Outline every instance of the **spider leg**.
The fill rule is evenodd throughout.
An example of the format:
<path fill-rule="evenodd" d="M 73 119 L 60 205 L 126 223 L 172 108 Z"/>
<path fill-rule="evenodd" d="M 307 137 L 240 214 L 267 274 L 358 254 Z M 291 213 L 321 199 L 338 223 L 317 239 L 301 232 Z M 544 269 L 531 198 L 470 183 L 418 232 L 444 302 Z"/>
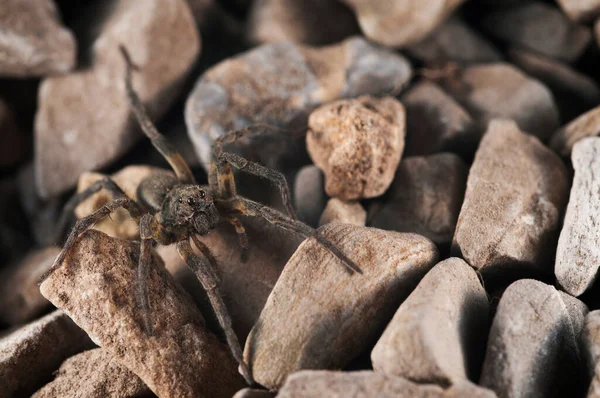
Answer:
<path fill-rule="evenodd" d="M 176 176 L 181 182 L 195 184 L 195 180 L 189 167 L 181 155 L 175 149 L 171 144 L 166 137 L 159 133 L 147 113 L 139 97 L 133 88 L 132 81 L 132 69 L 139 69 L 134 65 L 128 52 L 122 44 L 119 48 L 126 63 L 126 73 L 125 82 L 128 99 L 137 120 L 146 136 L 150 139 L 153 145 L 167 161 L 175 172 Z"/>
<path fill-rule="evenodd" d="M 138 264 L 136 284 L 136 301 L 141 309 L 142 313 L 143 323 L 145 331 L 148 336 L 152 336 L 152 326 L 150 318 L 150 309 L 148 289 L 149 268 L 151 257 L 152 239 L 153 241 L 152 229 L 153 215 L 147 214 L 142 217 L 140 224 L 140 237 L 141 241 L 140 248 L 140 254 Z"/>
<path fill-rule="evenodd" d="M 219 272 L 216 258 L 214 256 L 208 248 L 204 243 L 200 241 L 197 235 L 192 235 L 191 237 L 194 243 L 213 268 L 216 277 L 218 282 L 220 282 L 220 277 L 218 273 Z"/>
<path fill-rule="evenodd" d="M 217 278 L 213 269 L 194 253 L 188 240 L 184 240 L 177 243 L 177 249 L 180 255 L 196 275 L 207 294 L 220 325 L 224 332 L 231 352 L 234 358 L 239 364 L 241 373 L 249 385 L 254 383 L 253 379 L 245 362 L 244 364 L 242 350 L 237 337 L 232 328 L 232 323 L 231 318 L 220 294 L 218 289 Z M 202 244 L 200 245 L 205 247 L 200 251 L 210 250 Z"/>
<path fill-rule="evenodd" d="M 245 263 L 248 259 L 249 246 L 248 239 L 244 226 L 240 220 L 236 217 L 224 217 L 222 218 L 234 227 L 238 237 L 238 241 L 241 248 L 242 249 L 241 254 L 241 261 Z"/>

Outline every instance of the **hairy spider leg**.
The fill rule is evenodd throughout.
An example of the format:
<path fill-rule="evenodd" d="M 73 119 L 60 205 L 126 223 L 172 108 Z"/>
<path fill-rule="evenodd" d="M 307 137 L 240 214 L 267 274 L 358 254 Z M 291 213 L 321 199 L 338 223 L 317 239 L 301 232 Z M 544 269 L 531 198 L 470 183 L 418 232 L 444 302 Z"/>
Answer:
<path fill-rule="evenodd" d="M 208 248 L 204 243 L 200 241 L 197 235 L 192 235 L 191 237 L 195 245 L 200 251 L 202 254 L 208 261 L 213 268 L 215 274 L 218 282 L 222 281 L 221 280 L 219 273 L 217 261 L 213 254 L 212 254 Z"/>
<path fill-rule="evenodd" d="M 245 228 L 239 218 L 235 217 L 228 216 L 222 218 L 225 220 L 235 228 L 236 233 L 238 237 L 239 246 L 241 247 L 241 261 L 245 263 L 248 259 L 249 249 L 249 244 L 248 239 Z"/>

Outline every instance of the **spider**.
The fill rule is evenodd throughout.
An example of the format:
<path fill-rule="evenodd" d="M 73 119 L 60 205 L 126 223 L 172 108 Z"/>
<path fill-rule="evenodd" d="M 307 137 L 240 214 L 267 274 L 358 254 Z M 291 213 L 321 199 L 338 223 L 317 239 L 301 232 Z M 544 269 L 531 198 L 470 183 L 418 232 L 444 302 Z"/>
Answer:
<path fill-rule="evenodd" d="M 198 235 L 206 235 L 223 220 L 235 228 L 242 251 L 242 262 L 248 257 L 248 241 L 244 227 L 238 216 L 243 215 L 263 218 L 276 226 L 306 238 L 315 237 L 317 241 L 339 259 L 349 273 L 362 273 L 359 267 L 328 240 L 311 227 L 297 220 L 290 199 L 289 189 L 283 174 L 235 154 L 222 151 L 222 145 L 252 134 L 252 127 L 226 133 L 214 141 L 212 148 L 212 159 L 208 174 L 208 186 L 198 185 L 190 169 L 181 156 L 154 126 L 132 85 L 132 70 L 138 70 L 125 47 L 119 46 L 126 65 L 125 84 L 128 99 L 135 116 L 145 134 L 174 170 L 175 175 L 161 174 L 151 176 L 142 181 L 137 190 L 139 203 L 130 198 L 107 176 L 68 200 L 58 225 L 64 224 L 77 205 L 102 189 L 110 193 L 114 199 L 93 213 L 77 221 L 53 264 L 40 279 L 40 284 L 60 267 L 81 234 L 119 208 L 125 208 L 139 225 L 140 237 L 140 252 L 136 283 L 136 300 L 143 313 L 143 326 L 147 335 L 152 336 L 147 280 L 152 247 L 156 244 L 166 245 L 175 244 L 179 254 L 198 278 L 206 292 L 233 357 L 239 364 L 239 369 L 248 384 L 253 384 L 253 379 L 243 359 L 242 351 L 237 337 L 233 331 L 231 318 L 219 292 L 216 260 L 207 246 L 198 239 Z M 270 180 L 278 187 L 288 215 L 237 194 L 232 168 Z M 190 243 L 191 239 L 205 258 L 195 254 Z"/>

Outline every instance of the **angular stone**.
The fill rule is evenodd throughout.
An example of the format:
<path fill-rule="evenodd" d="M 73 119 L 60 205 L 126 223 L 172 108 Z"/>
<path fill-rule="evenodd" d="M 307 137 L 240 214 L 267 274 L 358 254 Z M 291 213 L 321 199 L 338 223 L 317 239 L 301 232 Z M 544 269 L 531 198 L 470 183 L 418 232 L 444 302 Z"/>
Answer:
<path fill-rule="evenodd" d="M 524 2 L 508 8 L 500 8 L 484 15 L 481 21 L 481 26 L 492 35 L 511 44 L 524 47 L 547 56 L 568 62 L 572 62 L 580 57 L 592 39 L 590 29 L 584 26 L 572 23 L 557 7 L 538 1 Z"/>
<path fill-rule="evenodd" d="M 7 336 L 0 338 L 0 380 L 2 380 L 2 395 L 7 397 L 14 396 L 28 396 L 50 380 L 53 373 L 65 359 L 93 346 L 86 333 L 82 330 L 66 315 L 60 311 L 55 311 L 13 332 Z"/>
<path fill-rule="evenodd" d="M 275 393 L 268 391 L 248 388 L 244 388 L 236 393 L 233 397 L 234 398 L 270 398 L 275 397 Z"/>
<path fill-rule="evenodd" d="M 401 232 L 413 232 L 427 237 L 439 245 L 449 246 L 453 238 L 466 187 L 468 167 L 458 156 L 448 153 L 441 153 L 423 157 L 410 157 L 403 160 L 399 166 L 387 200 L 380 209 L 373 217 L 370 223 L 373 227 Z"/>
<path fill-rule="evenodd" d="M 593 20 L 600 16 L 600 0 L 557 0 L 559 5 L 571 20 L 579 22 L 588 22 Z"/>
<path fill-rule="evenodd" d="M 66 72 L 74 68 L 76 61 L 77 44 L 72 33 L 62 25 L 59 13 L 53 0 L 3 0 L 0 22 L 1 29 L 0 34 L 0 76 L 19 77 L 19 78 L 46 75 Z"/>
<path fill-rule="evenodd" d="M 563 387 L 581 378 L 582 364 L 578 354 L 577 346 L 582 324 L 578 325 L 572 321 L 563 296 L 553 287 L 538 281 L 525 279 L 517 281 L 509 286 L 500 300 L 490 333 L 480 384 L 495 391 L 499 397 L 527 396 L 536 397 L 560 396 Z M 571 388 L 567 395 L 578 396 L 575 389 Z M 587 312 L 587 308 L 581 303 L 579 308 Z M 582 388 L 581 383 L 576 388 Z"/>
<path fill-rule="evenodd" d="M 390 186 L 404 149 L 405 125 L 405 111 L 403 105 L 393 97 L 376 98 L 365 96 L 354 99 L 341 100 L 324 105 L 312 112 L 309 119 L 309 129 L 306 137 L 307 149 L 314 163 L 325 173 L 325 189 L 328 195 L 344 200 L 351 200 L 376 197 L 384 193 Z"/>
<path fill-rule="evenodd" d="M 350 274 L 337 258 L 312 238 L 303 242 L 286 265 L 261 314 L 246 342 L 244 355 L 257 382 L 270 389 L 278 389 L 289 374 L 302 369 L 332 369 L 341 368 L 368 346 L 377 337 L 377 333 L 390 319 L 396 308 L 437 260 L 437 250 L 431 241 L 418 235 L 397 233 L 339 223 L 331 223 L 320 229 L 320 233 L 331 241 L 343 253 L 361 267 L 363 274 Z"/>
<path fill-rule="evenodd" d="M 25 258 L 9 267 L 3 269 L 0 273 L 0 321 L 11 325 L 22 324 L 31 320 L 38 316 L 42 311 L 50 306 L 48 300 L 41 295 L 37 282 L 42 275 L 52 264 L 60 249 L 54 246 L 43 249 L 34 251 L 28 254 Z"/>
<path fill-rule="evenodd" d="M 493 392 L 465 381 L 461 381 L 445 390 L 436 385 L 418 384 L 403 378 L 389 376 L 370 371 L 349 372 L 319 371 L 301 371 L 291 375 L 278 393 L 277 398 L 315 398 L 339 396 L 359 398 L 442 398 L 459 397 L 482 398 L 492 398 L 497 397 Z"/>
<path fill-rule="evenodd" d="M 229 397 L 243 385 L 241 377 L 236 371 L 236 365 L 227 347 L 205 330 L 203 318 L 191 299 L 166 271 L 157 255 L 152 253 L 148 282 L 150 310 L 149 316 L 153 331 L 153 336 L 146 335 L 136 300 L 136 283 L 139 252 L 139 242 L 131 242 L 109 237 L 101 232 L 91 230 L 84 233 L 72 249 L 63 266 L 54 272 L 40 287 L 42 294 L 58 307 L 62 309 L 89 334 L 93 340 L 144 381 L 153 392 L 162 397 L 196 396 Z"/>
<path fill-rule="evenodd" d="M 365 210 L 359 202 L 345 202 L 333 197 L 328 202 L 326 207 L 320 219 L 319 224 L 320 226 L 332 222 L 337 222 L 361 226 L 365 226 L 367 215 Z"/>
<path fill-rule="evenodd" d="M 563 157 L 571 157 L 571 153 L 575 144 L 579 141 L 587 137 L 600 136 L 600 106 L 599 106 L 583 114 L 574 120 L 565 125 L 555 132 L 551 139 L 550 146 L 553 150 Z"/>
<path fill-rule="evenodd" d="M 464 0 L 429 0 L 417 3 L 411 0 L 373 0 L 369 1 L 359 0 L 341 0 L 354 9 L 361 29 L 368 38 L 389 47 L 403 47 L 420 41 L 437 28 Z"/>
<path fill-rule="evenodd" d="M 130 52 L 133 62 L 139 67 L 139 71 L 133 74 L 133 85 L 146 105 L 152 118 L 158 118 L 167 110 L 181 86 L 183 78 L 196 59 L 200 45 L 196 25 L 185 0 L 153 0 L 141 2 L 133 2 L 126 0 L 114 0 L 98 3 L 81 17 L 91 21 L 81 24 L 86 28 L 82 35 L 93 36 L 93 41 L 83 43 L 83 52 L 91 62 L 90 66 L 66 75 L 47 78 L 40 84 L 38 106 L 35 123 L 35 157 L 36 185 L 41 196 L 45 198 L 55 196 L 73 187 L 82 172 L 102 168 L 126 152 L 142 134 L 133 119 L 125 91 L 124 79 L 125 67 L 123 58 L 119 51 L 119 45 L 124 45 Z"/>
<path fill-rule="evenodd" d="M 600 137 L 584 138 L 575 145 L 572 155 L 572 161 L 575 173 L 563 226 L 558 243 L 555 266 L 555 273 L 557 281 L 564 290 L 574 296 L 579 296 L 589 289 L 596 279 L 600 262 L 600 254 L 597 249 L 597 243 L 600 238 L 600 232 L 597 227 L 600 222 L 600 199 L 598 195 L 600 188 L 600 181 L 597 177 L 600 173 Z"/>
<path fill-rule="evenodd" d="M 392 376 L 399 376 L 421 383 L 430 383 L 447 385 L 476 376 L 483 358 L 479 353 L 484 351 L 487 336 L 489 305 L 486 293 L 475 271 L 461 259 L 451 257 L 432 268 L 407 299 L 403 302 L 372 351 L 371 356 L 374 370 Z"/>
<path fill-rule="evenodd" d="M 321 104 L 341 98 L 348 98 L 368 94 L 377 94 L 394 91 L 404 86 L 410 79 L 411 67 L 404 57 L 371 44 L 362 38 L 354 37 L 335 45 L 320 48 L 296 45 L 288 42 L 264 45 L 220 63 L 206 71 L 198 81 L 186 104 L 185 115 L 188 131 L 203 164 L 208 165 L 211 159 L 210 152 L 212 140 L 228 131 L 258 124 L 278 127 L 264 128 L 270 135 L 262 139 L 254 138 L 239 144 L 240 150 L 248 157 L 263 155 L 259 160 L 272 168 L 293 142 L 289 134 L 304 125 L 310 112 Z"/>
<path fill-rule="evenodd" d="M 113 355 L 101 348 L 97 348 L 76 355 L 66 360 L 55 373 L 55 379 L 34 394 L 31 398 L 52 398 L 59 397 L 63 398 L 76 397 L 103 398 L 108 397 L 132 397 L 147 396 L 151 394 L 147 386 L 132 372 L 114 360 Z"/>
<path fill-rule="evenodd" d="M 552 258 L 562 214 L 568 199 L 569 180 L 565 166 L 559 158 L 535 138 L 520 131 L 514 121 L 496 120 L 491 122 L 488 130 L 482 140 L 469 173 L 464 202 L 460 212 L 452 249 L 471 265 L 485 273 L 500 273 L 507 277 L 514 272 L 516 276 L 545 273 Z"/>
<path fill-rule="evenodd" d="M 308 165 L 301 168 L 295 176 L 294 187 L 293 191 L 295 208 L 298 218 L 302 221 L 312 226 L 316 226 L 327 202 L 327 198 L 324 187 L 324 178 L 323 174 L 319 168 L 313 165 Z"/>

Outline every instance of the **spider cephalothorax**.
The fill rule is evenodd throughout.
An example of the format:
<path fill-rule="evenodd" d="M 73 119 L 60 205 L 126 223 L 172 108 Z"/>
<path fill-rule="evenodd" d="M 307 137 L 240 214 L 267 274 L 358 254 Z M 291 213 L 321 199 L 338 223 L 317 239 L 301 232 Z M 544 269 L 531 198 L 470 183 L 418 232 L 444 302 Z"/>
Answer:
<path fill-rule="evenodd" d="M 169 227 L 182 227 L 187 229 L 191 228 L 190 234 L 195 233 L 199 235 L 205 235 L 212 229 L 216 227 L 220 220 L 219 213 L 213 201 L 212 196 L 208 190 L 196 185 L 177 185 L 166 194 L 161 210 L 162 225 Z"/>

